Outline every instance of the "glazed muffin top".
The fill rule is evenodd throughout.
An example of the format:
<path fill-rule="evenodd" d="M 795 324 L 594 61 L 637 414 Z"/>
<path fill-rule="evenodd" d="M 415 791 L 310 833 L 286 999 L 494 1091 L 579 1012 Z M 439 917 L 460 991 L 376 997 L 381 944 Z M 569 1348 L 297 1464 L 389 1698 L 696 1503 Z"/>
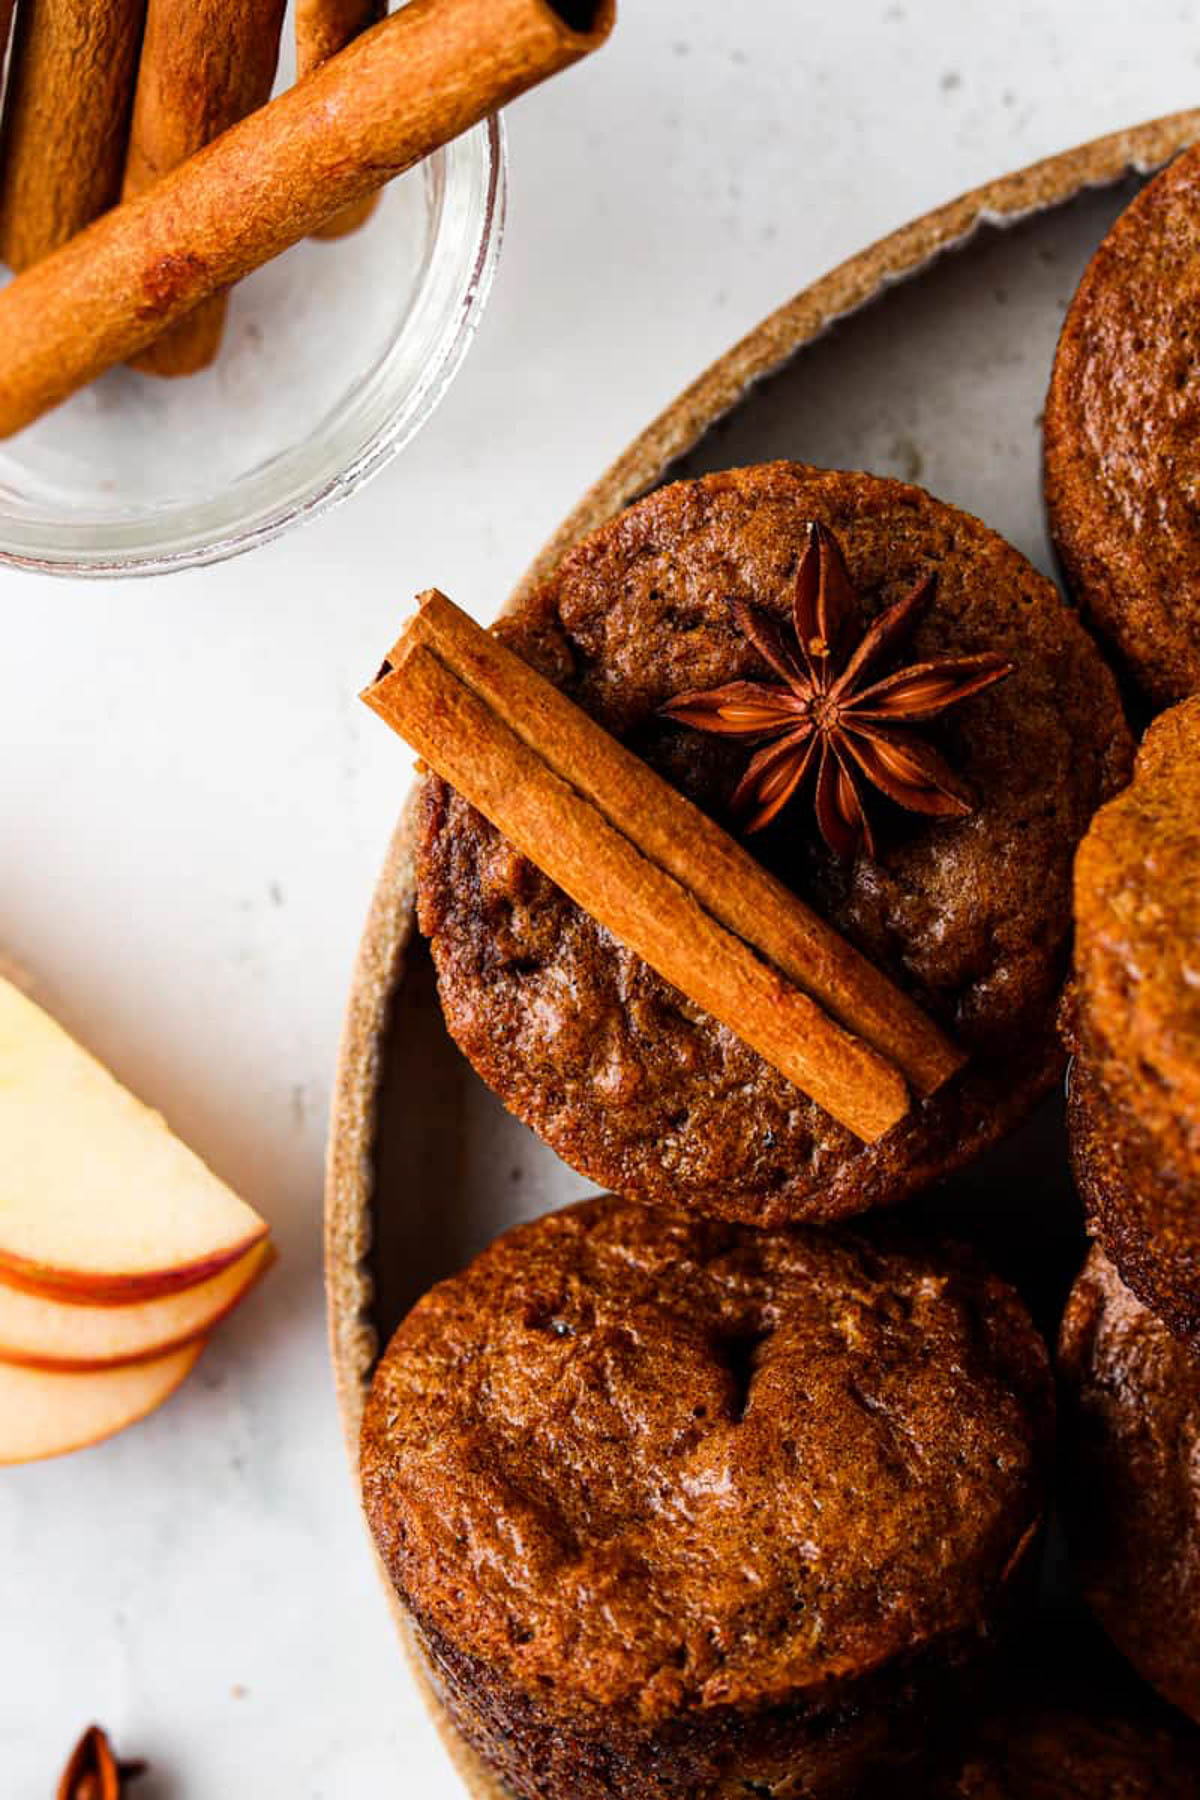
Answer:
<path fill-rule="evenodd" d="M 1075 876 L 1077 1023 L 1081 1045 L 1096 1058 L 1097 1075 L 1171 1157 L 1174 1169 L 1200 1175 L 1200 695 L 1163 714 L 1150 729 L 1138 754 L 1134 782 L 1096 816 L 1079 850 Z"/>
<path fill-rule="evenodd" d="M 1130 745 L 1113 679 L 1071 609 L 1023 557 L 978 521 L 902 482 L 778 463 L 665 487 L 619 516 L 572 552 L 534 595 L 497 625 L 497 634 L 704 810 L 724 823 L 752 748 L 664 719 L 661 708 L 682 693 L 772 673 L 740 629 L 730 600 L 744 600 L 783 620 L 813 520 L 836 534 L 867 621 L 933 573 L 937 587 L 901 662 L 994 652 L 1014 662 L 1012 677 L 920 728 L 972 790 L 976 809 L 965 819 L 930 819 L 870 797 L 877 851 L 840 862 L 822 843 L 809 790 L 747 847 L 941 1022 L 974 1059 L 965 1076 L 868 1148 L 609 936 L 437 778 L 425 784 L 417 860 L 420 922 L 431 943 L 450 1033 L 512 1110 L 597 1183 L 637 1197 L 767 1224 L 836 1216 L 904 1196 L 1011 1125 L 1057 1070 L 1049 1020 L 1065 970 L 1072 854 L 1093 810 L 1127 778 Z"/>
<path fill-rule="evenodd" d="M 1200 148 L 1192 148 L 1147 186 L 1112 227 L 1090 264 L 1065 319 L 1044 416 L 1046 494 L 1052 532 L 1077 596 L 1151 698 L 1164 705 L 1200 687 L 1200 379 Z"/>
<path fill-rule="evenodd" d="M 983 1629 L 1031 1539 L 1043 1503 L 1039 1466 L 1051 1404 L 1044 1350 L 1015 1294 L 960 1253 L 935 1247 L 906 1251 L 832 1233 L 765 1234 L 605 1198 L 584 1203 L 507 1233 L 461 1274 L 432 1289 L 402 1324 L 377 1370 L 364 1419 L 361 1464 L 366 1509 L 386 1568 L 420 1624 L 542 1704 L 577 1718 L 598 1708 L 644 1727 L 698 1709 L 817 1697 L 947 1635 Z"/>
<path fill-rule="evenodd" d="M 1110 1260 L 1095 1246 L 1072 1292 L 1061 1330 L 1059 1356 L 1065 1408 L 1063 1461 L 1070 1536 L 1087 1600 L 1120 1649 L 1161 1693 L 1200 1723 L 1200 1362 L 1128 1289 Z"/>

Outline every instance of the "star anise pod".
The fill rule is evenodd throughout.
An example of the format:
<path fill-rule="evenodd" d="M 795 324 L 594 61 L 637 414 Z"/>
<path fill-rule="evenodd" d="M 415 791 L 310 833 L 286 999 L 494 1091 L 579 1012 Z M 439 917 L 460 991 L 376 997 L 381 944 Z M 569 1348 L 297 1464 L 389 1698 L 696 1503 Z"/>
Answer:
<path fill-rule="evenodd" d="M 145 1764 L 140 1762 L 118 1762 L 106 1734 L 100 1727 L 93 1725 L 86 1730 L 74 1750 L 60 1781 L 57 1792 L 57 1800 L 121 1800 L 126 1791 L 126 1784 L 145 1771 Z"/>
<path fill-rule="evenodd" d="M 936 578 L 930 575 L 866 626 L 836 538 L 824 525 L 814 524 L 793 585 L 791 635 L 765 610 L 737 599 L 730 602 L 737 624 L 780 681 L 736 680 L 716 689 L 680 694 L 662 709 L 668 717 L 701 730 L 760 743 L 731 799 L 735 812 L 747 814 L 746 832 L 758 831 L 772 821 L 815 770 L 815 814 L 822 837 L 835 856 L 849 856 L 861 842 L 870 856 L 876 847 L 863 800 L 866 782 L 904 809 L 934 816 L 966 816 L 974 804 L 969 790 L 934 748 L 909 729 L 1010 675 L 1015 665 L 996 654 L 986 653 L 915 663 L 875 679 L 878 667 L 906 641 L 932 597 Z"/>

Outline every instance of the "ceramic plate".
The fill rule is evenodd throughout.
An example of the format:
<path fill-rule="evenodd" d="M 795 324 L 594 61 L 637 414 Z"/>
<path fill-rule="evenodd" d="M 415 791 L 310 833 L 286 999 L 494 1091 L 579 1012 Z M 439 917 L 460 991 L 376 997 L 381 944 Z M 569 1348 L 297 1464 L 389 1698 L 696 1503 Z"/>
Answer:
<path fill-rule="evenodd" d="M 983 518 L 1049 574 L 1053 567 L 1043 524 L 1039 477 L 1041 408 L 1063 314 L 1091 252 L 1149 174 L 1200 134 L 1198 110 L 1106 138 L 991 183 L 899 230 L 803 291 L 709 370 L 645 431 L 575 509 L 531 571 L 515 599 L 576 540 L 659 482 L 781 457 L 902 477 Z M 353 1460 L 364 1393 L 376 1355 L 407 1309 L 430 1284 L 459 1268 L 500 1230 L 594 1190 L 502 1109 L 452 1045 L 441 1022 L 429 956 L 413 928 L 410 818 L 402 817 L 373 899 L 350 998 L 332 1116 L 326 1204 L 327 1276 L 332 1344 L 341 1410 Z M 1051 1331 L 1084 1249 L 1077 1205 L 1067 1178 L 1061 1100 L 1055 1099 L 1007 1143 L 918 1203 L 920 1213 L 978 1241 L 995 1265 L 1019 1283 L 1044 1328 Z M 426 1686 L 427 1696 L 471 1794 L 498 1800 L 500 1790 L 456 1737 Z"/>

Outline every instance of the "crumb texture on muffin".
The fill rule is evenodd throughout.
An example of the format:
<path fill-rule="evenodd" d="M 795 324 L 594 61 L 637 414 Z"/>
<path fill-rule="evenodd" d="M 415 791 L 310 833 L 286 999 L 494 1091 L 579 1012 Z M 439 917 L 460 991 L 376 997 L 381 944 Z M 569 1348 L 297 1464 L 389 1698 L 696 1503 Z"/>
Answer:
<path fill-rule="evenodd" d="M 1063 1446 L 1070 1537 L 1087 1601 L 1116 1645 L 1161 1694 L 1200 1724 L 1200 1364 L 1128 1290 L 1108 1258 L 1095 1246 L 1074 1289 L 1063 1324 L 1059 1357 L 1064 1399 Z"/>
<path fill-rule="evenodd" d="M 1096 1233 L 1134 1291 L 1184 1338 L 1200 1335 L 1200 699 L 1199 695 L 1163 714 L 1150 729 L 1137 758 L 1135 780 L 1098 814 L 1080 847 L 1074 888 L 1077 926 L 1073 1020 L 1076 1055 L 1071 1092 L 1072 1151 L 1077 1180 Z"/>
<path fill-rule="evenodd" d="M 939 1246 L 911 1249 L 830 1233 L 765 1234 L 603 1198 L 510 1231 L 464 1272 L 433 1289 L 403 1322 L 376 1374 L 363 1427 L 362 1468 L 366 1507 L 381 1554 L 476 1742 L 483 1712 L 497 1740 L 533 1715 L 641 1768 L 659 1733 L 715 1780 L 716 1749 L 757 1721 L 760 1754 L 794 1752 L 797 1718 L 820 1717 L 833 1744 L 852 1716 L 904 1711 L 923 1659 L 947 1679 L 992 1630 L 1025 1563 L 1042 1512 L 1041 1462 L 1051 1407 L 1045 1351 L 1015 1294 L 963 1253 Z"/>
<path fill-rule="evenodd" d="M 747 749 L 664 720 L 660 708 L 679 693 L 769 672 L 735 625 L 731 597 L 783 615 L 811 519 L 830 526 L 843 549 L 867 619 L 936 571 L 936 592 L 905 660 L 995 651 L 1015 661 L 1016 674 L 931 726 L 929 734 L 973 791 L 977 809 L 965 820 L 929 820 L 874 801 L 878 853 L 841 866 L 822 846 L 805 796 L 750 844 L 751 851 L 933 1014 L 973 1056 L 969 1070 L 876 1145 L 865 1148 L 737 1039 L 623 949 L 437 778 L 424 788 L 418 859 L 419 922 L 431 942 L 448 1029 L 478 1070 L 513 1111 L 593 1181 L 636 1198 L 769 1225 L 843 1215 L 901 1198 L 975 1154 L 1021 1117 L 1061 1069 L 1050 1023 L 1068 952 L 1071 858 L 1092 812 L 1126 780 L 1131 749 L 1113 679 L 1073 613 L 1024 558 L 976 520 L 897 481 L 778 463 L 665 487 L 580 544 L 528 603 L 497 626 L 502 638 L 713 817 L 725 822 Z"/>
<path fill-rule="evenodd" d="M 1081 604 L 1150 697 L 1163 706 L 1200 688 L 1200 148 L 1191 148 L 1145 188 L 1116 222 L 1092 259 L 1069 310 L 1060 339 L 1045 412 L 1045 487 L 1051 530 L 1072 586 Z"/>

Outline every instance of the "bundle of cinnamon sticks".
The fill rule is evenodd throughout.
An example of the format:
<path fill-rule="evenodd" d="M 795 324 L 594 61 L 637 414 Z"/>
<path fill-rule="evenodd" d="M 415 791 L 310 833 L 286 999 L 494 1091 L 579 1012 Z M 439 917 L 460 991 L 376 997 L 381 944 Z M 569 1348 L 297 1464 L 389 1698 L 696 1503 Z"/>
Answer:
<path fill-rule="evenodd" d="M 525 90 L 600 46 L 615 20 L 615 0 L 411 0 L 386 17 L 386 0 L 296 0 L 297 84 L 272 100 L 286 0 L 0 0 L 0 58 L 12 28 L 0 145 L 0 260 L 19 273 L 0 293 L 0 436 L 8 436 L 121 360 L 166 375 L 205 367 L 218 350 L 227 287 L 306 235 L 337 236 L 363 221 L 379 187 Z"/>
<path fill-rule="evenodd" d="M 0 259 L 19 272 L 42 260 L 122 198 L 141 194 L 182 161 L 268 101 L 276 78 L 286 0 L 0 0 L 0 38 L 6 38 L 15 12 L 0 145 Z M 383 15 L 383 0 L 300 0 L 296 13 L 297 71 L 303 77 Z M 215 294 L 133 360 L 145 371 L 163 375 L 189 374 L 211 363 L 219 348 L 225 316 L 225 294 Z M 369 204 L 340 226 L 362 222 Z"/>

